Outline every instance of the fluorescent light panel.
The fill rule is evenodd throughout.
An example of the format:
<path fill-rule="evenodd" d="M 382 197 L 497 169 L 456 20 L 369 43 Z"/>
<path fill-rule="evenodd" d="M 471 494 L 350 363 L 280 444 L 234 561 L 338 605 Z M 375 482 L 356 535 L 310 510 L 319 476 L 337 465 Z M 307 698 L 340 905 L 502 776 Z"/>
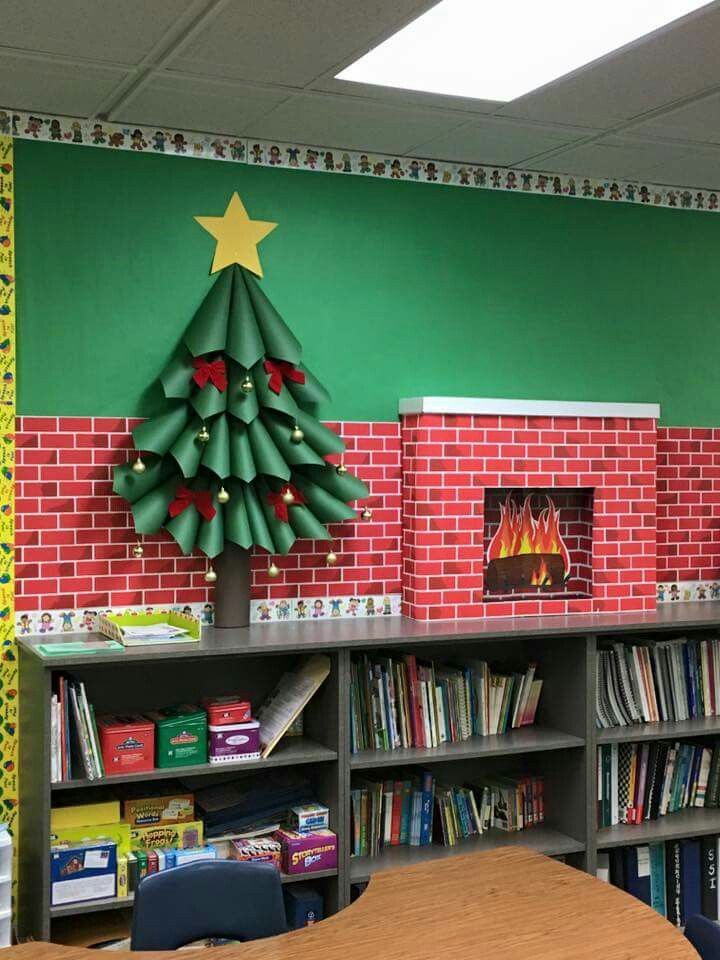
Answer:
<path fill-rule="evenodd" d="M 507 5 L 499 0 L 444 0 L 340 73 L 338 79 L 449 95 L 508 102 L 615 50 L 707 4 L 696 0 L 605 0 L 600 5 L 583 0 L 515 0 Z"/>

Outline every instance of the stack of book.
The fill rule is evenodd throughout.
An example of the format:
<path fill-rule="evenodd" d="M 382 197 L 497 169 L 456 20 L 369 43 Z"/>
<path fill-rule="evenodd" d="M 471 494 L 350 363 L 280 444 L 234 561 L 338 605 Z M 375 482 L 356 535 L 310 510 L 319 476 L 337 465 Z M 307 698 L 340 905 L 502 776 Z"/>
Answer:
<path fill-rule="evenodd" d="M 531 827 L 544 821 L 544 792 L 543 779 L 538 777 L 526 777 L 518 779 L 498 777 L 465 786 L 436 785 L 435 798 L 437 814 L 436 825 L 436 840 L 446 846 L 453 846 L 460 840 L 483 833 L 492 828 L 508 831 L 516 831 Z"/>
<path fill-rule="evenodd" d="M 74 682 L 61 674 L 57 681 L 57 688 L 51 699 L 51 779 L 53 783 L 72 779 L 74 767 L 79 767 L 87 779 L 94 780 L 105 776 L 93 706 L 88 701 L 84 684 Z"/>
<path fill-rule="evenodd" d="M 433 801 L 436 783 L 429 772 L 421 771 L 408 779 L 379 781 L 361 780 L 351 791 L 351 799 L 353 856 L 377 856 L 384 847 L 401 845 L 422 846 L 431 844 L 433 829 Z"/>
<path fill-rule="evenodd" d="M 609 882 L 642 900 L 678 927 L 684 926 L 690 915 L 701 914 L 716 922 L 720 915 L 718 900 L 720 891 L 717 881 L 717 866 L 720 853 L 718 836 L 710 836 L 697 839 L 688 839 L 617 848 L 597 855 L 597 878 Z"/>
<path fill-rule="evenodd" d="M 386 751 L 411 747 L 430 748 L 446 742 L 460 742 L 472 737 L 505 733 L 509 730 L 534 723 L 543 680 L 535 678 L 536 665 L 531 663 L 524 673 L 496 673 L 483 661 L 475 660 L 456 666 L 419 661 L 409 653 L 401 658 L 361 656 L 351 663 L 351 748 L 353 753 L 369 749 Z"/>
<path fill-rule="evenodd" d="M 649 645 L 615 643 L 611 648 L 598 651 L 598 671 L 596 695 L 596 722 L 598 727 L 605 728 L 650 722 L 686 720 L 720 715 L 720 639 L 681 639 L 659 642 Z"/>
<path fill-rule="evenodd" d="M 624 824 L 638 824 L 645 820 L 655 820 L 662 816 L 692 807 L 718 807 L 720 803 L 720 743 L 707 746 L 690 743 L 655 741 L 650 743 L 636 743 L 601 745 L 598 749 L 598 826 L 603 827 Z"/>

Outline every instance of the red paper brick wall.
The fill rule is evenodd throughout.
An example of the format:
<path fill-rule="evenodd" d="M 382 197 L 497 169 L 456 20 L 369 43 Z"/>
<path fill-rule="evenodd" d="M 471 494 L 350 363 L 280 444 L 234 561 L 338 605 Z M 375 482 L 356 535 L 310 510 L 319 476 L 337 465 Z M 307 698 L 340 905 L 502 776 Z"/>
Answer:
<path fill-rule="evenodd" d="M 131 605 L 205 603 L 213 594 L 203 579 L 207 564 L 203 556 L 184 557 L 170 536 L 143 537 L 144 557 L 133 558 L 134 536 L 126 503 L 112 493 L 112 466 L 130 458 L 133 448 L 129 433 L 136 422 L 122 418 L 26 417 L 18 419 L 16 480 L 17 566 L 17 612 L 98 609 Z M 372 520 L 333 526 L 338 565 L 328 569 L 324 560 L 329 546 L 302 541 L 288 557 L 276 559 L 282 575 L 273 581 L 267 575 L 268 558 L 265 554 L 255 557 L 253 597 L 294 597 L 311 583 L 324 595 L 400 593 L 400 463 L 399 424 L 391 423 L 333 423 L 349 445 L 345 463 L 370 485 L 371 494 L 367 502 L 373 512 Z"/>
<path fill-rule="evenodd" d="M 403 551 L 404 613 L 421 620 L 596 611 L 636 611 L 655 607 L 656 548 L 655 543 L 655 488 L 656 428 L 653 420 L 518 417 L 414 415 L 403 417 L 401 432 L 403 452 Z M 593 587 L 591 599 L 525 600 L 483 603 L 484 487 L 593 487 L 594 495 Z"/>
<path fill-rule="evenodd" d="M 677 581 L 720 580 L 720 438 L 720 428 L 659 427 L 657 462 L 657 541 L 658 551 L 657 574 L 658 582 L 672 583 Z"/>

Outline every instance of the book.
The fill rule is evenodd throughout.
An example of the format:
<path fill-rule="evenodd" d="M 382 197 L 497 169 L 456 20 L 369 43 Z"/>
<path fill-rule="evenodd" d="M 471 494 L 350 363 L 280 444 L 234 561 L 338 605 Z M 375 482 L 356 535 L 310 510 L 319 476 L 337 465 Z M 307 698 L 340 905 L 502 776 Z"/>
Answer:
<path fill-rule="evenodd" d="M 701 838 L 701 870 L 702 878 L 701 901 L 701 913 L 710 920 L 718 920 L 718 843 L 719 839 L 716 835 Z"/>
<path fill-rule="evenodd" d="M 263 759 L 268 756 L 320 687 L 330 673 L 330 658 L 324 655 L 317 654 L 310 657 L 298 670 L 283 675 L 275 689 L 258 711 L 257 718 L 260 723 L 260 738 Z"/>

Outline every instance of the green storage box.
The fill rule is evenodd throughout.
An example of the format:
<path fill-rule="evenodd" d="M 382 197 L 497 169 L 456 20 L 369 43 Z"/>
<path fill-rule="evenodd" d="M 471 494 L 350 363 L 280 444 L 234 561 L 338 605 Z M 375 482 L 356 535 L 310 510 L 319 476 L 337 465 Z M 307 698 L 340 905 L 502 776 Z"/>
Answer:
<path fill-rule="evenodd" d="M 156 764 L 158 768 L 172 768 L 207 763 L 207 716 L 205 711 L 194 705 L 183 704 L 152 712 L 146 715 L 156 724 Z"/>

